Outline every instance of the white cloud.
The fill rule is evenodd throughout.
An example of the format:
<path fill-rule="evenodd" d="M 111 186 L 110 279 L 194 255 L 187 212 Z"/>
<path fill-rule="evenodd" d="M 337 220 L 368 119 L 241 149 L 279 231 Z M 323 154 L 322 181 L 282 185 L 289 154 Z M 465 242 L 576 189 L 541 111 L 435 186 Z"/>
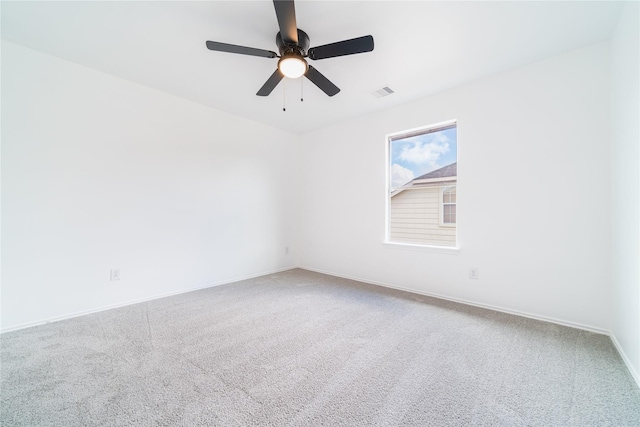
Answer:
<path fill-rule="evenodd" d="M 440 157 L 448 153 L 450 149 L 449 140 L 446 136 L 440 133 L 438 133 L 428 142 L 417 140 L 410 143 L 403 147 L 399 155 L 400 160 L 410 163 L 422 165 L 428 165 L 433 168 L 438 167 Z"/>
<path fill-rule="evenodd" d="M 398 164 L 393 163 L 391 170 L 391 187 L 395 189 L 405 184 L 410 181 L 414 178 L 414 173 L 410 170 Z"/>

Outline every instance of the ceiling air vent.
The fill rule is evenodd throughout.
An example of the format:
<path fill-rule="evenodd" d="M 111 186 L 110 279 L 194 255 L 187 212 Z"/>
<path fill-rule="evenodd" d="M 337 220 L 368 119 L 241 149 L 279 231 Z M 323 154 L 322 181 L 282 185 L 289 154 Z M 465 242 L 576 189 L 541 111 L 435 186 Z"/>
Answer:
<path fill-rule="evenodd" d="M 390 88 L 386 86 L 372 93 L 375 97 L 379 98 L 387 96 L 395 92 Z"/>

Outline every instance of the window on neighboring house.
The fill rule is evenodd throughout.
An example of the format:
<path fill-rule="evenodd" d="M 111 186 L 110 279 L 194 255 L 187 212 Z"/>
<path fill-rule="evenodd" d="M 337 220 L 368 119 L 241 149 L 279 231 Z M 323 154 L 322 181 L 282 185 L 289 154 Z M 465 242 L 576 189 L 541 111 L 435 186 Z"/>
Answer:
<path fill-rule="evenodd" d="M 441 220 L 441 224 L 444 225 L 455 226 L 456 222 L 456 186 L 450 186 L 442 188 L 442 201 Z"/>
<path fill-rule="evenodd" d="M 456 246 L 456 228 L 457 144 L 457 128 L 455 120 L 423 128 L 394 134 L 388 137 L 388 143 L 387 242 L 452 247 Z"/>

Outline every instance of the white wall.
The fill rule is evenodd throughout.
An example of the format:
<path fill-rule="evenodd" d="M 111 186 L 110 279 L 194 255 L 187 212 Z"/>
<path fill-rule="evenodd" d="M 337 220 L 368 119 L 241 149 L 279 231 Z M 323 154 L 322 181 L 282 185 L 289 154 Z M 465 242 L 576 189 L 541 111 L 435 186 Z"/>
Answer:
<path fill-rule="evenodd" d="M 610 273 L 610 185 L 609 44 L 602 43 L 526 66 L 380 113 L 368 115 L 303 135 L 300 254 L 301 267 L 529 314 L 603 331 L 609 329 Z M 458 227 L 460 252 L 456 255 L 389 247 L 383 244 L 385 222 L 385 134 L 451 120 L 458 119 Z M 479 267 L 479 280 L 468 279 L 468 267 Z"/>
<path fill-rule="evenodd" d="M 2 329 L 6 330 L 48 319 L 275 271 L 296 265 L 294 242 L 296 191 L 289 183 L 296 173 L 297 136 L 174 97 L 3 41 L 2 50 Z M 122 280 L 109 282 L 109 269 L 120 268 Z M 285 255 L 284 246 L 290 246 L 290 255 Z"/>
<path fill-rule="evenodd" d="M 613 314 L 612 331 L 614 336 L 637 380 L 640 385 L 640 185 L 640 61 L 639 2 L 627 2 L 612 41 L 612 115 L 613 145 L 612 166 L 613 246 L 612 250 L 613 270 Z"/>

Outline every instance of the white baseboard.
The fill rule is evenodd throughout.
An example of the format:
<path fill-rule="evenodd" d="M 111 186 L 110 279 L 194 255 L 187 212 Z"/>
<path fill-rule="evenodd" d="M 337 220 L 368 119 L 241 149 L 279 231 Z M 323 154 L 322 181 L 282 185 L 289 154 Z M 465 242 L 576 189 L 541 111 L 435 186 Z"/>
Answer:
<path fill-rule="evenodd" d="M 621 346 L 616 337 L 612 332 L 609 335 L 614 345 L 624 362 L 631 374 L 640 389 L 640 375 L 633 365 Z"/>
<path fill-rule="evenodd" d="M 570 321 L 535 314 L 507 308 L 449 296 L 435 293 L 426 292 L 410 288 L 401 287 L 371 280 L 352 276 L 344 275 L 303 266 L 300 266 L 299 268 L 320 273 L 357 281 L 374 285 L 408 292 L 463 304 L 492 310 L 505 313 L 561 325 L 596 333 L 606 335 L 610 335 L 609 331 L 601 328 Z"/>
<path fill-rule="evenodd" d="M 217 282 L 177 291 L 154 295 L 137 299 L 125 301 L 120 303 L 102 306 L 95 308 L 80 311 L 58 316 L 43 319 L 36 321 L 24 323 L 0 330 L 0 333 L 10 332 L 35 326 L 59 321 L 118 308 L 149 301 L 195 291 L 232 283 L 272 274 L 283 272 L 297 268 L 294 266 L 284 268 L 246 276 L 239 277 L 221 282 Z"/>

